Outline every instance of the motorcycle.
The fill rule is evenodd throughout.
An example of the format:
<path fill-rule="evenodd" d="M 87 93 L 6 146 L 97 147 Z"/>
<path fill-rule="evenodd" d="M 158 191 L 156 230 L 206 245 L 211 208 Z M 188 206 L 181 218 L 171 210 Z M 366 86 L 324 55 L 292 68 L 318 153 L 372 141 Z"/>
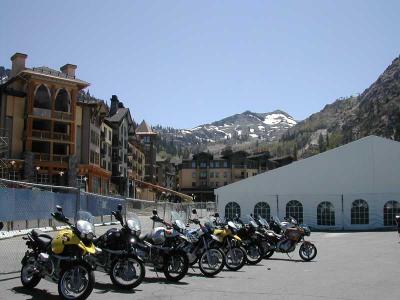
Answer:
<path fill-rule="evenodd" d="M 137 223 L 138 217 L 132 213 L 126 216 L 125 222 L 121 212 L 123 207 L 119 203 L 117 211 L 113 211 L 112 214 L 115 218 L 121 224 L 122 228 L 118 229 L 114 228 L 110 229 L 104 234 L 94 241 L 95 246 L 101 249 L 103 251 L 98 255 L 92 257 L 91 262 L 95 269 L 109 274 L 113 284 L 119 288 L 126 289 L 130 289 L 139 285 L 143 280 L 145 276 L 145 269 L 144 264 L 136 255 L 133 250 L 132 245 L 136 242 L 134 237 L 140 229 L 140 224 Z"/>
<path fill-rule="evenodd" d="M 267 221 L 263 218 L 259 218 L 259 222 L 264 226 L 265 230 L 266 237 L 270 245 L 270 250 L 269 248 L 264 257 L 265 258 L 269 258 L 275 253 L 273 252 L 290 253 L 295 250 L 297 244 L 301 243 L 299 250 L 299 254 L 301 258 L 305 261 L 310 261 L 314 259 L 317 254 L 317 250 L 316 246 L 312 243 L 305 240 L 305 236 L 310 236 L 311 232 L 307 226 L 303 225 L 298 225 L 297 221 L 293 218 L 289 217 L 287 222 L 291 224 L 284 230 L 282 235 L 278 234 L 271 230 L 269 230 L 269 225 Z"/>
<path fill-rule="evenodd" d="M 213 235 L 217 238 L 212 242 L 211 247 L 216 248 L 220 248 L 225 254 L 225 265 L 229 270 L 236 271 L 242 268 L 246 262 L 246 251 L 242 247 L 242 242 L 241 238 L 237 235 L 238 227 L 231 221 L 226 222 L 219 218 L 219 214 L 215 212 L 214 217 L 214 222 L 213 222 L 216 227 L 213 231 Z"/>
<path fill-rule="evenodd" d="M 34 288 L 40 281 L 43 278 L 52 282 L 58 283 L 58 293 L 64 299 L 86 299 L 91 293 L 93 289 L 95 281 L 94 271 L 91 265 L 87 262 L 86 258 L 95 254 L 100 250 L 95 247 L 93 243 L 94 235 L 93 217 L 90 213 L 82 211 L 78 211 L 76 224 L 72 224 L 64 214 L 61 207 L 57 205 L 57 211 L 51 214 L 55 220 L 66 224 L 70 227 L 58 231 L 54 239 L 50 236 L 46 234 L 34 229 L 23 238 L 26 242 L 28 248 L 21 262 L 22 265 L 20 277 L 22 285 L 27 288 Z"/>
<path fill-rule="evenodd" d="M 223 269 L 225 262 L 224 253 L 219 249 L 210 247 L 213 240 L 219 240 L 212 234 L 213 228 L 210 224 L 202 225 L 198 218 L 189 219 L 189 221 L 199 226 L 199 228 L 188 230 L 186 229 L 183 221 L 177 212 L 172 212 L 171 214 L 173 222 L 172 223 L 172 227 L 184 234 L 188 239 L 187 241 L 182 241 L 177 247 L 186 252 L 189 262 L 191 266 L 198 262 L 200 270 L 206 277 L 212 277 L 218 274 Z M 197 215 L 196 209 L 192 209 L 192 214 Z"/>
<path fill-rule="evenodd" d="M 251 216 L 247 216 L 246 224 L 240 219 L 237 214 L 234 220 L 235 224 L 238 228 L 237 234 L 240 238 L 242 240 L 243 246 L 246 252 L 246 259 L 247 263 L 253 265 L 259 263 L 264 257 L 269 247 L 268 241 L 263 233 L 259 232 L 259 227 L 255 220 Z"/>
<path fill-rule="evenodd" d="M 189 265 L 188 259 L 186 254 L 182 249 L 177 249 L 175 245 L 184 240 L 188 239 L 174 229 L 161 227 L 156 227 L 149 233 L 139 235 L 139 229 L 134 236 L 135 241 L 132 245 L 135 254 L 147 264 L 154 266 L 155 270 L 162 270 L 167 280 L 177 282 L 183 278 L 187 273 Z M 150 219 L 154 222 L 164 223 L 163 219 L 159 217 L 156 210 L 153 210 L 153 215 Z M 140 223 L 139 218 L 136 221 L 140 229 Z"/>

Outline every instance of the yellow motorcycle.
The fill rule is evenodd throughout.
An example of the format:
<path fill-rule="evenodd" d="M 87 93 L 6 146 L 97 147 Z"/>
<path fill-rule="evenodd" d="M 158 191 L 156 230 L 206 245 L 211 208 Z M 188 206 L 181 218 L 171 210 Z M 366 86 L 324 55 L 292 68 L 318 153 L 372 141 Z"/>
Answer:
<path fill-rule="evenodd" d="M 26 252 L 22 260 L 21 281 L 24 287 L 29 288 L 34 288 L 40 281 L 43 278 L 52 282 L 58 283 L 58 291 L 60 296 L 64 299 L 85 299 L 91 294 L 95 282 L 95 278 L 92 266 L 86 260 L 87 256 L 96 254 L 99 249 L 95 248 L 93 243 L 94 235 L 93 217 L 90 213 L 81 211 L 77 215 L 77 220 L 76 224 L 72 224 L 64 214 L 61 207 L 57 205 L 57 211 L 51 214 L 55 220 L 69 225 L 69 228 L 58 231 L 54 239 L 50 236 L 37 230 L 33 230 L 24 238 L 29 249 Z"/>
<path fill-rule="evenodd" d="M 246 262 L 246 254 L 245 250 L 241 246 L 242 242 L 240 238 L 236 233 L 238 230 L 237 226 L 231 221 L 223 222 L 219 217 L 219 213 L 214 214 L 215 219 L 213 223 L 217 228 L 213 230 L 213 235 L 215 235 L 218 240 L 213 242 L 213 246 L 220 248 L 225 254 L 225 264 L 228 270 L 236 271 L 242 268 Z"/>

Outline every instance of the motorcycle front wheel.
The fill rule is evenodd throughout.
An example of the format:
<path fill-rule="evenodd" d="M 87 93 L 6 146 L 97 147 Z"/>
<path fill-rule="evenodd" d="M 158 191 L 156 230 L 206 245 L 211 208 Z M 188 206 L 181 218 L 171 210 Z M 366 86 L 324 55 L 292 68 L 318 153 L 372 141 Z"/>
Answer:
<path fill-rule="evenodd" d="M 245 248 L 246 252 L 246 260 L 248 264 L 253 265 L 254 265 L 260 262 L 263 258 L 260 247 L 256 244 L 254 243 L 249 245 Z"/>
<path fill-rule="evenodd" d="M 300 246 L 299 250 L 299 254 L 301 258 L 305 261 L 310 261 L 316 257 L 317 253 L 317 249 L 315 245 L 311 243 L 304 243 Z"/>
<path fill-rule="evenodd" d="M 110 278 L 114 285 L 122 289 L 131 289 L 138 286 L 143 280 L 145 275 L 145 268 L 143 263 L 135 257 L 131 256 L 128 257 L 117 259 L 112 263 L 111 267 Z"/>
<path fill-rule="evenodd" d="M 229 249 L 227 249 L 225 256 L 225 264 L 228 269 L 234 271 L 241 269 L 244 265 L 246 261 L 246 253 L 241 248 L 237 247 L 233 247 Z"/>
<path fill-rule="evenodd" d="M 273 255 L 275 251 L 273 250 L 269 250 L 271 251 L 267 251 L 263 257 L 264 259 L 268 259 L 269 258 Z"/>
<path fill-rule="evenodd" d="M 163 271 L 165 276 L 167 280 L 171 281 L 176 282 L 180 281 L 187 273 L 189 265 L 188 259 L 186 253 L 184 252 L 176 252 L 169 255 L 166 255 L 164 259 Z"/>
<path fill-rule="evenodd" d="M 58 283 L 58 291 L 60 296 L 64 299 L 76 299 L 80 300 L 87 299 L 91 293 L 94 287 L 95 279 L 94 272 L 86 266 L 78 264 L 79 265 L 73 265 L 62 270 L 59 282 Z"/>
<path fill-rule="evenodd" d="M 214 249 L 212 248 L 207 250 L 202 253 L 199 259 L 199 266 L 200 270 L 204 275 L 208 277 L 212 277 L 216 275 L 223 269 L 224 265 L 224 255 L 222 251 L 218 249 Z"/>

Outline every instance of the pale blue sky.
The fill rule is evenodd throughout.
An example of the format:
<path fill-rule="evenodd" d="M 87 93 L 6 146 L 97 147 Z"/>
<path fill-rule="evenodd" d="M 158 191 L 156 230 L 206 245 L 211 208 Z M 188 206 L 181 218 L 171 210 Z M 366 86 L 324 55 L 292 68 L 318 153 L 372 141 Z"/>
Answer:
<path fill-rule="evenodd" d="M 303 119 L 339 97 L 361 92 L 370 85 L 400 52 L 400 1 L 233 1 L 27 1 L 1 0 L 0 5 L 0 64 L 10 68 L 10 56 L 18 51 L 28 54 L 28 67 L 45 65 L 56 69 L 66 63 L 78 64 L 77 76 L 91 83 L 90 93 L 108 101 L 112 94 L 117 94 L 131 110 L 136 122 L 145 119 L 150 123 L 181 128 L 189 128 L 247 110 L 262 112 L 283 109 L 297 119 Z"/>

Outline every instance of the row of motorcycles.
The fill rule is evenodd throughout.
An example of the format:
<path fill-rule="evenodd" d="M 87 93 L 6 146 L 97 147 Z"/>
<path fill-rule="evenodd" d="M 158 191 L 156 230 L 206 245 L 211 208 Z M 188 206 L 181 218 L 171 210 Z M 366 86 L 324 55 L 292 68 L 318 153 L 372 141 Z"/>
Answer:
<path fill-rule="evenodd" d="M 99 237 L 95 237 L 94 218 L 90 213 L 83 211 L 77 213 L 76 222 L 72 223 L 64 214 L 62 208 L 58 205 L 56 212 L 52 213 L 53 218 L 67 226 L 57 232 L 54 238 L 37 230 L 33 230 L 24 237 L 28 248 L 22 260 L 21 281 L 25 288 L 34 288 L 42 278 L 58 284 L 59 295 L 64 299 L 86 299 L 91 293 L 94 287 L 95 279 L 94 270 L 108 274 L 113 284 L 119 289 L 132 289 L 139 285 L 145 277 L 145 265 L 153 267 L 156 272 L 162 272 L 168 281 L 177 282 L 187 274 L 189 267 L 198 264 L 200 271 L 207 277 L 216 276 L 225 266 L 228 270 L 237 271 L 247 264 L 257 264 L 263 259 L 269 258 L 276 252 L 290 253 L 294 251 L 297 244 L 301 243 L 299 254 L 304 261 L 312 260 L 317 254 L 316 246 L 303 238 L 311 234 L 308 227 L 298 224 L 294 217 L 282 222 L 276 219 L 270 223 L 260 216 L 248 216 L 242 220 L 238 215 L 231 220 L 223 220 L 217 212 L 203 223 L 197 216 L 197 212 L 195 208 L 189 221 L 197 228 L 190 228 L 190 224 L 185 224 L 181 215 L 176 212 L 171 212 L 171 222 L 167 222 L 158 215 L 157 211 L 153 210 L 152 221 L 161 225 L 153 228 L 151 232 L 144 235 L 141 231 L 141 224 L 137 215 L 133 213 L 122 214 L 122 205 L 118 205 L 117 210 L 111 213 L 121 225 L 121 229 L 112 228 Z"/>

